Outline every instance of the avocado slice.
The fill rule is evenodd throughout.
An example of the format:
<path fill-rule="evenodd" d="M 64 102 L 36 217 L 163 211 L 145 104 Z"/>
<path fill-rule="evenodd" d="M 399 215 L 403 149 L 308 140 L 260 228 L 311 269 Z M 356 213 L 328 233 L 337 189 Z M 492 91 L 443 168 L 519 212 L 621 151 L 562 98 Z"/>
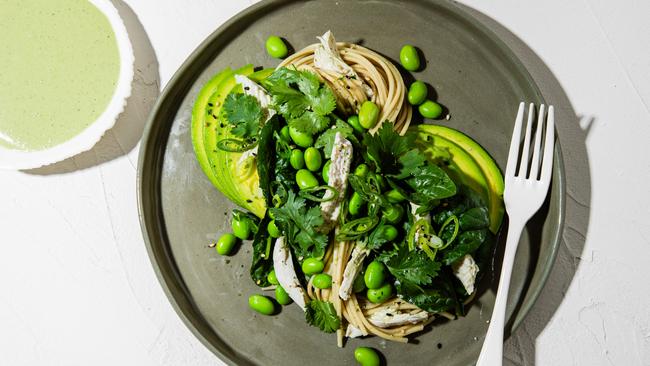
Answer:
<path fill-rule="evenodd" d="M 210 97 L 214 94 L 223 80 L 229 76 L 232 72 L 231 68 L 226 68 L 206 83 L 197 96 L 192 112 L 191 133 L 192 142 L 197 159 L 202 169 L 212 184 L 218 188 L 219 182 L 212 170 L 207 155 L 207 151 L 204 145 L 204 126 L 208 123 L 213 123 L 207 121 L 212 114 L 213 110 L 208 105 Z"/>
<path fill-rule="evenodd" d="M 439 125 L 417 125 L 420 143 L 427 143 L 426 136 L 433 137 L 433 146 L 439 148 L 431 153 L 433 158 L 442 151 L 448 152 L 453 163 L 450 169 L 452 174 L 459 174 L 462 182 L 478 192 L 484 195 L 488 204 L 490 220 L 490 230 L 496 234 L 501 225 L 504 214 L 503 194 L 504 188 L 504 182 L 502 173 L 495 161 L 479 144 L 468 136 L 457 130 Z"/>
<path fill-rule="evenodd" d="M 234 76 L 237 74 L 247 76 L 258 83 L 272 73 L 274 69 L 263 69 L 254 73 L 253 65 L 247 65 L 234 71 L 228 67 L 211 79 L 202 89 L 196 99 L 192 115 L 192 141 L 197 158 L 202 169 L 212 184 L 237 205 L 252 212 L 256 215 L 262 217 L 266 209 L 264 202 L 259 193 L 259 179 L 254 165 L 244 169 L 246 174 L 242 174 L 241 153 L 222 151 L 216 147 L 218 141 L 225 138 L 233 138 L 229 131 L 228 125 L 222 112 L 223 101 L 230 92 L 240 93 L 244 91 L 236 82 Z M 242 159 L 253 165 L 255 159 Z"/>

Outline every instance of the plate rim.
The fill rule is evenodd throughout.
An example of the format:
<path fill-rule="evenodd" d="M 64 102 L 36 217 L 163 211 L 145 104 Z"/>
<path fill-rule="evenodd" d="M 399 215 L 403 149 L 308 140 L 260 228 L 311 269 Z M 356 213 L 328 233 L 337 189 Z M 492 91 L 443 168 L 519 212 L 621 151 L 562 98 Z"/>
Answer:
<path fill-rule="evenodd" d="M 150 157 L 147 149 L 156 131 L 155 122 L 167 103 L 167 99 L 171 98 L 177 89 L 176 85 L 193 64 L 200 64 L 202 54 L 207 46 L 217 40 L 224 31 L 246 17 L 268 7 L 299 2 L 304 0 L 263 0 L 239 11 L 208 35 L 190 54 L 177 70 L 164 88 L 150 113 L 146 123 L 139 152 L 136 181 L 137 207 L 141 230 L 149 258 L 159 283 L 174 310 L 194 336 L 223 362 L 229 365 L 236 365 L 241 358 L 236 350 L 226 350 L 216 346 L 208 340 L 194 322 L 182 309 L 163 272 L 154 250 L 145 211 L 145 195 L 143 182 L 146 161 L 152 164 L 163 161 L 161 156 Z M 549 241 L 551 245 L 550 255 L 546 257 L 539 275 L 539 286 L 529 293 L 530 287 L 526 287 L 519 301 L 519 307 L 509 320 L 512 324 L 510 331 L 505 333 L 508 337 L 520 326 L 532 309 L 546 285 L 558 253 L 564 226 L 566 211 L 566 178 L 562 151 L 556 129 L 554 158 L 555 162 L 554 170 L 558 169 L 558 214 L 556 222 L 557 230 Z M 450 0 L 408 0 L 415 3 L 420 2 L 433 3 L 444 8 L 470 24 L 498 46 L 498 50 L 512 63 L 530 86 L 536 96 L 541 102 L 547 103 L 538 85 L 522 61 L 507 43 L 486 25 Z M 161 231 L 160 237 L 164 242 L 167 236 Z M 184 287 L 183 282 L 179 280 L 179 285 Z M 163 217 L 159 217 L 159 221 L 164 221 Z M 162 216 L 157 213 L 152 213 L 156 216 Z M 158 178 L 152 180 L 159 182 Z"/>

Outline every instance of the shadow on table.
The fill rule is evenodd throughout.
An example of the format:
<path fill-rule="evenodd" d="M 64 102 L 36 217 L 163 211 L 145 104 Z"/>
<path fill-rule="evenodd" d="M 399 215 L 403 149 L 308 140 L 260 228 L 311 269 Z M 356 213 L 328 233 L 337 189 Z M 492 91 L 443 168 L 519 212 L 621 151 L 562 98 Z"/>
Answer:
<path fill-rule="evenodd" d="M 137 16 L 123 0 L 111 0 L 118 11 L 126 27 L 134 52 L 134 78 L 132 82 L 132 94 L 128 99 L 124 111 L 118 118 L 113 128 L 107 131 L 100 140 L 92 149 L 57 163 L 43 167 L 24 171 L 30 174 L 42 175 L 61 174 L 83 169 L 106 162 L 127 154 L 137 145 L 141 138 L 147 118 L 160 92 L 160 85 L 157 58 L 147 35 Z M 129 162 L 135 169 L 136 163 L 129 158 Z"/>
<path fill-rule="evenodd" d="M 456 5 L 473 16 L 499 36 L 523 62 L 539 87 L 546 101 L 556 107 L 556 127 L 562 150 L 566 176 L 566 215 L 557 258 L 545 285 L 527 317 L 523 321 L 506 342 L 504 352 L 504 365 L 535 365 L 536 340 L 550 321 L 563 300 L 566 292 L 570 286 L 583 256 L 585 241 L 585 235 L 588 229 L 591 198 L 591 181 L 586 142 L 590 129 L 595 121 L 595 117 L 578 115 L 573 109 L 570 101 L 560 83 L 541 59 L 527 45 L 499 23 L 478 11 L 457 3 Z M 526 229 L 530 238 L 540 237 L 542 228 L 529 225 Z"/>

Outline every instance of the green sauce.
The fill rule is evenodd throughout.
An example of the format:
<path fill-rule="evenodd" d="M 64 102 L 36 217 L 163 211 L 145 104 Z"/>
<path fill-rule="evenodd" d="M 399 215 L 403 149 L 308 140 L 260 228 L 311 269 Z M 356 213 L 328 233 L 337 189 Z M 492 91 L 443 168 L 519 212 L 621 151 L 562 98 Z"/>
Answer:
<path fill-rule="evenodd" d="M 0 146 L 22 150 L 41 150 L 63 143 L 81 132 L 98 118 L 108 106 L 116 87 L 120 69 L 120 58 L 114 32 L 107 17 L 87 0 L 0 0 Z"/>

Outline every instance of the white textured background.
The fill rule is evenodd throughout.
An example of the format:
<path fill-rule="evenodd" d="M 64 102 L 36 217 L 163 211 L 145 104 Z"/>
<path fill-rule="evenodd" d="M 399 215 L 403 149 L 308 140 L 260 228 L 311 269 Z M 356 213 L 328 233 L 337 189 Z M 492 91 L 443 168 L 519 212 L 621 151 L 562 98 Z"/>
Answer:
<path fill-rule="evenodd" d="M 115 0 L 136 48 L 136 81 L 127 109 L 116 125 L 93 150 L 54 166 L 28 172 L 0 171 L 0 365 L 217 365 L 221 362 L 196 340 L 173 311 L 156 280 L 144 247 L 137 216 L 135 182 L 138 140 L 142 124 L 159 91 L 192 50 L 221 23 L 254 1 L 238 0 Z M 569 180 L 568 218 L 563 247 L 549 282 L 533 312 L 507 344 L 507 360 L 513 365 L 650 365 L 650 297 L 648 290 L 650 247 L 650 158 L 650 21 L 650 2 L 645 0 L 489 1 L 472 0 L 463 2 L 499 22 L 526 43 L 548 67 L 563 88 L 582 130 L 583 146 L 564 146 Z M 590 173 L 590 187 L 572 184 L 572 176 Z M 534 76 L 545 71 L 532 69 Z"/>

